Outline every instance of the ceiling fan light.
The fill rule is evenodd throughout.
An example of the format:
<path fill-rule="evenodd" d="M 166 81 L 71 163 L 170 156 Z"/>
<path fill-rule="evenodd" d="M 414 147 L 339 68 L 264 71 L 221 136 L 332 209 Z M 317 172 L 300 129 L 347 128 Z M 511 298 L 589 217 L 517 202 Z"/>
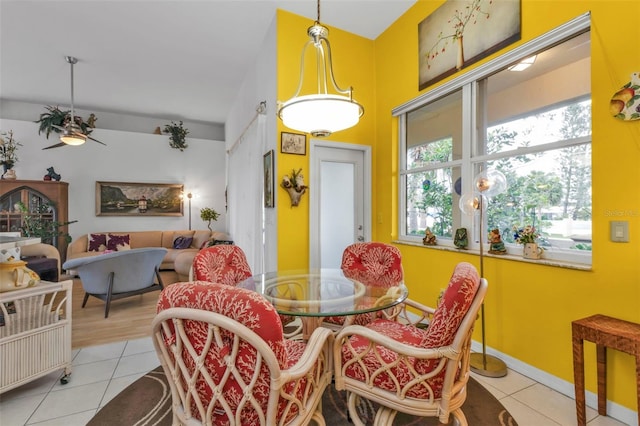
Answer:
<path fill-rule="evenodd" d="M 346 96 L 323 94 L 316 94 L 295 97 L 286 102 L 280 107 L 278 114 L 284 125 L 294 130 L 309 133 L 316 137 L 325 137 L 335 132 L 355 126 L 364 112 L 363 107 L 355 101 Z"/>
<path fill-rule="evenodd" d="M 61 142 L 62 142 L 69 145 L 76 146 L 84 144 L 86 142 L 86 138 L 81 135 L 77 134 L 65 134 L 60 137 Z"/>

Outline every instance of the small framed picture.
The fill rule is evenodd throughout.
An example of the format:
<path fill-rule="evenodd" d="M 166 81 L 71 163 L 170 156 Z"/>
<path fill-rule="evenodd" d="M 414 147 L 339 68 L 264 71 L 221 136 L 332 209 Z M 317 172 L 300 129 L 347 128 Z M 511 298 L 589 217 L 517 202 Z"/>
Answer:
<path fill-rule="evenodd" d="M 285 132 L 281 132 L 281 152 L 283 153 L 301 155 L 306 155 L 306 134 L 301 134 Z"/>
<path fill-rule="evenodd" d="M 264 188 L 264 207 L 270 208 L 274 208 L 274 150 L 269 150 L 263 157 Z"/>

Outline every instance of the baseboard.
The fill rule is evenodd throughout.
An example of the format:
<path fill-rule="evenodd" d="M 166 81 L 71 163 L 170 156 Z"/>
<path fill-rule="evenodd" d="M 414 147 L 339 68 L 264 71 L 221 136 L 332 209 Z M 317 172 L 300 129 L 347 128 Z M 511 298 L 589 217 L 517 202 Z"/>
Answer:
<path fill-rule="evenodd" d="M 494 356 L 504 361 L 508 368 L 534 380 L 562 394 L 575 400 L 575 392 L 574 383 L 566 381 L 525 363 L 517 359 L 504 354 L 487 346 L 486 353 Z M 639 426 L 637 412 L 607 399 L 607 416 L 631 426 Z M 597 394 L 586 390 L 585 395 L 586 405 L 591 408 L 597 410 Z M 477 352 L 482 352 L 482 346 L 481 342 L 472 341 L 472 351 Z"/>

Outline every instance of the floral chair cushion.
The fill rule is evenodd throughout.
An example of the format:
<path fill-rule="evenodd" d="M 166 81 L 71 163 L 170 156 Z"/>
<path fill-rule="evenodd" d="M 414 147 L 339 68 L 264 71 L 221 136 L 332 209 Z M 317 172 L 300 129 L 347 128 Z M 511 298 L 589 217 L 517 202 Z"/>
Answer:
<path fill-rule="evenodd" d="M 369 286 L 391 287 L 403 280 L 403 273 L 400 250 L 393 246 L 378 242 L 359 242 L 348 246 L 343 252 L 341 268 L 346 277 L 363 283 Z M 375 312 L 356 315 L 353 319 L 353 324 L 360 325 L 367 325 L 379 316 Z M 325 321 L 331 324 L 343 325 L 346 317 L 328 317 Z"/>
<path fill-rule="evenodd" d="M 422 348 L 437 348 L 446 346 L 452 343 L 463 319 L 472 304 L 480 284 L 480 278 L 475 268 L 470 263 L 462 262 L 457 265 L 430 323 L 426 330 L 385 319 L 377 319 L 366 327 L 402 343 Z M 374 386 L 394 392 L 406 385 L 419 374 L 428 374 L 435 370 L 445 359 L 433 359 L 425 360 L 407 359 L 388 369 L 389 373 L 384 372 L 376 377 Z M 346 371 L 346 376 L 363 381 L 374 372 L 380 369 L 382 365 L 374 351 L 365 355 L 361 363 L 353 363 Z M 427 380 L 435 399 L 440 398 L 446 368 Z M 377 345 L 377 351 L 385 365 L 395 365 L 399 357 L 397 352 Z M 358 355 L 368 350 L 369 340 L 355 334 L 350 339 L 350 343 Z M 414 385 L 407 393 L 408 397 L 430 399 L 430 390 L 421 385 Z M 342 363 L 347 364 L 355 355 L 345 345 L 342 350 Z M 362 366 L 366 366 L 366 373 Z"/>
<path fill-rule="evenodd" d="M 228 356 L 234 351 L 232 344 L 235 332 L 228 330 L 222 330 L 222 345 L 207 341 L 208 326 L 204 322 L 188 320 L 183 324 L 195 353 L 201 355 L 210 346 L 203 359 L 210 378 L 197 375 L 195 387 L 201 399 L 208 402 L 218 397 L 212 416 L 214 425 L 229 425 L 229 420 L 220 405 L 226 402 L 234 413 L 241 405 L 243 424 L 259 424 L 258 412 L 246 400 L 243 388 L 240 383 L 250 383 L 255 377 L 254 371 L 260 368 L 256 384 L 251 393 L 259 403 L 263 413 L 267 408 L 271 375 L 266 363 L 262 362 L 255 347 L 245 340 L 241 340 L 236 358 Z M 304 341 L 285 340 L 278 315 L 272 305 L 258 293 L 245 289 L 214 283 L 197 281 L 189 283 L 176 283 L 163 289 L 158 302 L 157 312 L 174 307 L 182 307 L 216 312 L 239 322 L 260 336 L 273 352 L 281 369 L 285 370 L 297 363 L 306 348 Z M 301 400 L 303 392 L 308 392 L 306 377 L 286 384 L 278 404 L 278 413 L 288 413 L 285 417 L 292 418 L 298 414 L 298 407 L 287 407 L 286 394 L 295 393 Z M 187 347 L 182 346 L 182 357 L 190 376 L 197 370 L 197 365 Z M 170 334 L 163 337 L 166 347 L 174 344 L 176 340 L 174 328 Z M 230 359 L 235 360 L 235 368 L 240 376 L 230 373 Z M 198 413 L 196 407 L 192 406 L 193 415 Z M 181 387 L 186 388 L 185 382 Z"/>
<path fill-rule="evenodd" d="M 367 285 L 389 287 L 394 285 L 403 280 L 403 272 L 400 251 L 395 247 L 384 243 L 376 242 L 363 242 L 353 244 L 349 246 L 344 250 L 342 260 L 341 267 L 345 275 L 349 278 L 362 282 Z"/>
<path fill-rule="evenodd" d="M 251 270 L 244 253 L 240 247 L 233 245 L 217 245 L 200 250 L 195 257 L 193 263 L 194 280 L 204 281 L 224 284 L 234 286 L 239 282 L 252 276 Z"/>

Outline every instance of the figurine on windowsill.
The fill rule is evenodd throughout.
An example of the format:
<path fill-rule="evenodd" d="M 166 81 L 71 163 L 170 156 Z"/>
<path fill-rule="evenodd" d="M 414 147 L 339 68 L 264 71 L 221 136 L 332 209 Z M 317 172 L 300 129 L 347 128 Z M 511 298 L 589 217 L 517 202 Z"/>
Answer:
<path fill-rule="evenodd" d="M 425 236 L 423 239 L 423 244 L 426 245 L 436 245 L 437 241 L 436 237 L 428 227 L 425 230 Z"/>
<path fill-rule="evenodd" d="M 454 240 L 454 244 L 457 248 L 462 249 L 467 249 L 468 243 L 467 229 L 465 228 L 458 228 L 456 231 Z"/>
<path fill-rule="evenodd" d="M 490 231 L 488 237 L 489 237 L 490 247 L 488 252 L 491 254 L 503 255 L 507 253 L 507 251 L 501 237 L 499 230 L 497 228 Z"/>

